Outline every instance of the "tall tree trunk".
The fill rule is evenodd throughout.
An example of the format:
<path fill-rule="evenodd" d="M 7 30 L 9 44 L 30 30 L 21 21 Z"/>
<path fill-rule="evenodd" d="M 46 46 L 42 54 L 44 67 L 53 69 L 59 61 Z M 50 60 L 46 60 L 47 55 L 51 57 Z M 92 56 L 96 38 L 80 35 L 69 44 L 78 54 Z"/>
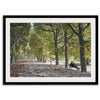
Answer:
<path fill-rule="evenodd" d="M 55 46 L 55 56 L 56 62 L 56 66 L 59 65 L 59 61 L 58 54 L 57 41 L 57 29 L 55 34 L 54 32 L 54 36 Z"/>
<path fill-rule="evenodd" d="M 68 59 L 67 46 L 67 32 L 65 32 L 65 68 L 68 68 Z"/>
<path fill-rule="evenodd" d="M 12 58 L 11 64 L 15 63 L 15 58 L 14 54 L 15 50 L 15 45 L 13 45 L 12 50 L 12 56 L 11 60 Z"/>
<path fill-rule="evenodd" d="M 43 62 L 45 62 L 45 59 L 43 54 Z"/>
<path fill-rule="evenodd" d="M 81 67 L 81 72 L 86 72 L 88 70 L 86 70 L 85 57 L 85 53 L 84 48 L 81 42 L 82 40 L 80 38 L 80 55 Z"/>
<path fill-rule="evenodd" d="M 58 53 L 58 49 L 57 48 L 55 52 L 56 60 L 56 66 L 59 65 Z"/>
<path fill-rule="evenodd" d="M 81 72 L 86 72 L 87 71 L 86 66 L 85 59 L 85 55 L 84 44 L 83 33 L 83 29 L 82 31 L 83 27 L 83 24 L 81 23 L 79 23 L 79 37 L 80 49 L 80 55 L 81 67 Z"/>
<path fill-rule="evenodd" d="M 88 26 L 89 28 L 90 23 L 88 23 L 86 27 L 83 28 L 83 23 L 78 23 L 79 34 L 78 32 L 77 34 L 77 30 L 76 32 L 73 27 L 69 24 L 69 26 L 73 31 L 79 38 L 80 48 L 80 56 L 81 68 L 81 72 L 86 72 L 87 71 L 86 66 L 85 60 L 85 56 L 84 43 L 83 32 Z"/>
<path fill-rule="evenodd" d="M 47 58 L 46 55 L 45 56 L 44 54 L 42 58 L 43 62 L 47 62 Z"/>
<path fill-rule="evenodd" d="M 15 57 L 15 62 L 17 62 L 17 57 Z"/>
<path fill-rule="evenodd" d="M 52 59 L 50 54 L 50 64 L 52 64 Z"/>
<path fill-rule="evenodd" d="M 10 64 L 12 64 L 13 60 L 13 49 L 12 47 L 11 53 L 11 57 Z"/>
<path fill-rule="evenodd" d="M 11 64 L 12 64 L 12 60 L 13 56 L 11 56 L 10 63 Z"/>
<path fill-rule="evenodd" d="M 40 58 L 39 56 L 39 61 L 42 61 L 42 48 L 39 48 L 39 52 Z"/>

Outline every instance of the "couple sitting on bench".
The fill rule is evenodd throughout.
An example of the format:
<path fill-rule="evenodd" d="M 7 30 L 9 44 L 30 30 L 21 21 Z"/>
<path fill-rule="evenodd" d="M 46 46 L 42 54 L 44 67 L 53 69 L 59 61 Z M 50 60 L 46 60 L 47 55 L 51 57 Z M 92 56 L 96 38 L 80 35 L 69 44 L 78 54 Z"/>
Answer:
<path fill-rule="evenodd" d="M 72 60 L 71 63 L 70 62 L 69 67 L 71 67 L 75 68 L 79 70 L 80 69 Z"/>

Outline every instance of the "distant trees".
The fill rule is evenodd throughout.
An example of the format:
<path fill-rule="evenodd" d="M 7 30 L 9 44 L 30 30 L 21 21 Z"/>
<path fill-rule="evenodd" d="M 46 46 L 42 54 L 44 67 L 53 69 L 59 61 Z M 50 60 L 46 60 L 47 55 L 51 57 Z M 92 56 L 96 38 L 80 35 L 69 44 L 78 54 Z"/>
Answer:
<path fill-rule="evenodd" d="M 46 24 L 43 23 L 39 24 L 34 24 L 34 29 L 37 35 L 38 32 L 38 36 L 42 36 L 40 37 L 44 38 L 44 43 L 43 40 L 40 39 L 40 41 L 42 44 L 42 46 L 43 44 L 45 48 L 45 52 L 48 52 L 50 54 L 48 55 L 53 54 L 54 54 L 55 51 L 56 66 L 57 65 L 59 65 L 58 50 L 58 44 L 59 44 L 58 40 L 58 36 L 60 31 L 59 28 L 59 24 L 55 24 L 45 23 Z M 47 59 L 47 55 L 46 53 L 46 57 Z M 49 49 L 49 50 L 46 49 L 50 48 Z M 45 34 L 44 36 L 42 35 Z M 48 38 L 48 42 L 47 40 Z M 47 45 L 44 45 L 45 44 Z M 44 55 L 43 56 L 44 58 Z"/>
<path fill-rule="evenodd" d="M 65 37 L 61 35 L 64 35 L 61 33 L 62 29 L 62 24 L 56 23 L 51 23 L 53 24 L 49 23 L 43 23 L 39 24 L 39 27 L 38 27 L 41 31 L 45 33 L 46 31 L 47 34 L 51 34 L 49 35 L 48 36 L 49 45 L 46 46 L 49 48 L 49 46 L 53 48 L 55 48 L 49 51 L 49 53 L 50 51 L 52 55 L 52 52 L 56 52 L 55 53 L 56 66 L 57 65 L 59 65 L 59 55 L 58 57 L 59 52 L 59 48 L 61 48 L 63 44 L 63 39 L 61 39 Z M 54 39 L 55 40 L 49 41 L 51 40 L 50 37 Z M 52 42 L 53 41 L 55 42 Z M 50 44 L 50 42 L 51 42 L 51 43 Z M 62 43 L 62 44 L 61 45 L 61 43 Z M 55 49 L 56 50 L 54 50 L 54 49 Z M 52 50 L 53 50 L 53 51 L 52 51 Z"/>

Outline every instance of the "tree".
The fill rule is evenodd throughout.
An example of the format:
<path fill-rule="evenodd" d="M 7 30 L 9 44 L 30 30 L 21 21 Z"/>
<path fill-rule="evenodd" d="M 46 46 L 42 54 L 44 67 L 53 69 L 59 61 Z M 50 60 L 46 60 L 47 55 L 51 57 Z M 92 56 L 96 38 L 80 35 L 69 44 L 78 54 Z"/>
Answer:
<path fill-rule="evenodd" d="M 78 31 L 79 32 L 75 31 L 74 27 L 75 29 L 75 26 L 72 26 L 70 23 L 69 26 L 78 37 L 79 38 L 80 50 L 80 56 L 81 66 L 81 70 L 82 72 L 86 72 L 87 71 L 86 68 L 85 57 L 85 53 L 84 46 L 86 42 L 90 42 L 89 41 L 85 41 L 84 39 L 84 35 L 83 32 L 89 27 L 90 23 L 86 23 L 88 24 L 84 27 L 83 28 L 83 23 L 78 23 Z M 74 23 L 74 25 L 75 25 L 75 24 Z"/>
<path fill-rule="evenodd" d="M 30 28 L 30 24 L 28 23 L 11 23 L 10 26 L 10 38 L 11 36 L 10 41 L 10 49 L 11 53 L 10 51 L 11 59 L 11 64 L 15 62 L 15 56 L 17 59 L 18 53 L 17 53 L 19 50 L 21 45 L 23 45 L 25 47 L 27 45 L 28 39 L 28 35 Z"/>

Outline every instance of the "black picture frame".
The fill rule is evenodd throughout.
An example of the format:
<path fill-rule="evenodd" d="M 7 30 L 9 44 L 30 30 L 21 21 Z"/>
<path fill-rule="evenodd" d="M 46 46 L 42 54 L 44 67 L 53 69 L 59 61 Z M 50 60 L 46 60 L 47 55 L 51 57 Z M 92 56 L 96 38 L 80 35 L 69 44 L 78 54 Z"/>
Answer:
<path fill-rule="evenodd" d="M 98 15 L 4 15 L 3 18 L 3 85 L 98 85 Z M 95 29 L 96 27 L 95 31 L 96 29 L 95 42 L 95 47 L 96 45 L 95 50 L 95 64 L 96 62 L 95 66 L 96 64 L 95 77 L 95 82 L 6 82 L 6 19 L 8 18 L 95 18 Z"/>

